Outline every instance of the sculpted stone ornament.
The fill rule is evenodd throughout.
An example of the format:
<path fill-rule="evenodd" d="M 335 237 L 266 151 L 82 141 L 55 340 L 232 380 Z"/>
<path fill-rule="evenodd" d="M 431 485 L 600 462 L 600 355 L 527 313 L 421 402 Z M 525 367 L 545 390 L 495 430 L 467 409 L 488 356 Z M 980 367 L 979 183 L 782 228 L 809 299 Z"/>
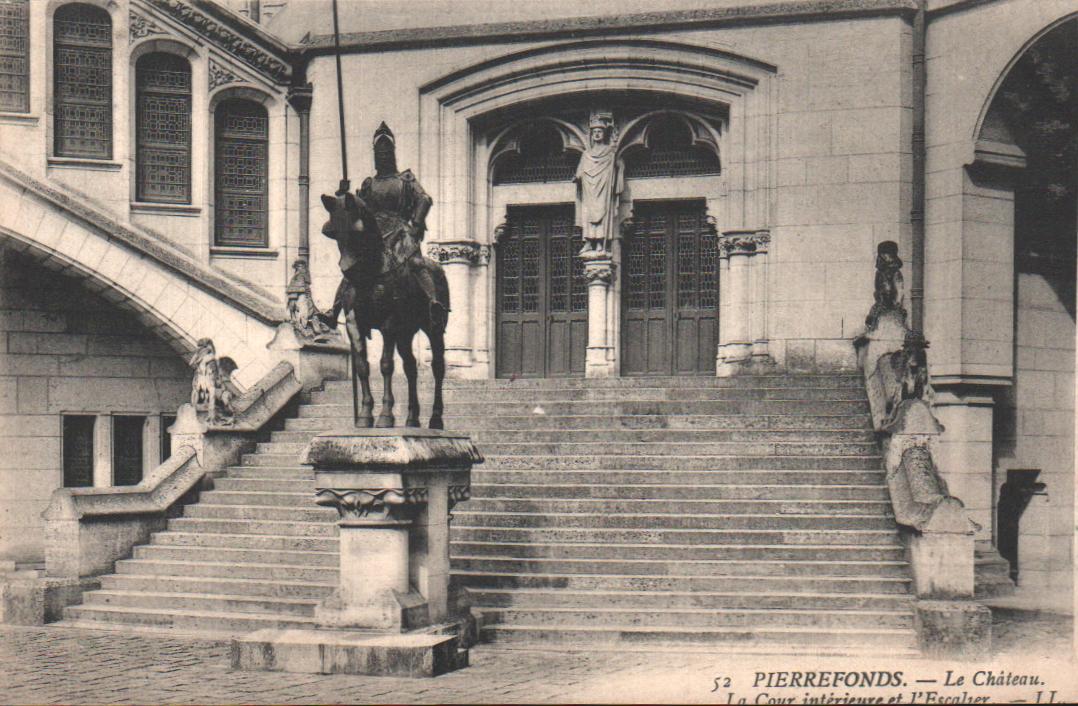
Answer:
<path fill-rule="evenodd" d="M 427 502 L 429 494 L 427 488 L 387 488 L 336 490 L 328 488 L 316 489 L 316 504 L 335 508 L 343 521 L 404 522 L 411 521 L 410 509 L 414 510 L 416 506 Z"/>
<path fill-rule="evenodd" d="M 238 368 L 231 357 L 218 358 L 213 341 L 207 337 L 197 342 L 195 351 L 190 361 L 190 365 L 194 370 L 192 383 L 191 404 L 196 411 L 205 412 L 207 424 L 230 425 L 234 423 L 235 417 L 233 401 L 240 394 L 231 379 L 231 374 Z"/>
<path fill-rule="evenodd" d="M 869 330 L 877 328 L 881 315 L 892 312 L 905 322 L 907 313 L 903 301 L 903 287 L 904 281 L 901 271 L 903 263 L 898 254 L 898 245 L 893 241 L 884 241 L 878 244 L 874 285 L 874 303 L 866 319 L 866 325 Z"/>
<path fill-rule="evenodd" d="M 574 179 L 577 185 L 576 212 L 584 243 L 581 253 L 590 252 L 609 252 L 613 237 L 613 223 L 621 193 L 624 188 L 624 170 L 617 155 L 618 144 L 613 113 L 605 110 L 592 111 L 589 121 L 589 142 L 587 150 L 582 154 Z"/>
<path fill-rule="evenodd" d="M 292 266 L 294 273 L 286 289 L 289 316 L 297 337 L 305 341 L 323 343 L 331 341 L 335 338 L 333 331 L 321 318 L 321 313 L 316 306 L 311 293 L 309 269 L 306 261 L 301 259 L 295 261 Z"/>

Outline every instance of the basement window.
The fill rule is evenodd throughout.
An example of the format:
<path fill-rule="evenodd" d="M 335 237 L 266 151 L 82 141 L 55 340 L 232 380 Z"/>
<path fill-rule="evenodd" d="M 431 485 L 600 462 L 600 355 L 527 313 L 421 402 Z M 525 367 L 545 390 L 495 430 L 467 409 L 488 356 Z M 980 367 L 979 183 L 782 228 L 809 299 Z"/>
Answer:
<path fill-rule="evenodd" d="M 143 478 L 143 429 L 145 425 L 146 416 L 113 416 L 113 484 L 117 486 L 130 485 L 137 485 Z"/>

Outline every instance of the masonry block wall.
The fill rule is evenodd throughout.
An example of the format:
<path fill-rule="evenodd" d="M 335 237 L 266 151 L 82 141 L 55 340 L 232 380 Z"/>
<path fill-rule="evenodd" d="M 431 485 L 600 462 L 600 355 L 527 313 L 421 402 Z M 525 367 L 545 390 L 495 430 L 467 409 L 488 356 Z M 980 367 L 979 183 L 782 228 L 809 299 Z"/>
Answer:
<path fill-rule="evenodd" d="M 185 361 L 126 312 L 122 312 L 72 279 L 45 268 L 24 254 L 0 247 L 0 560 L 27 562 L 43 560 L 43 522 L 39 515 L 46 507 L 53 490 L 62 486 L 62 414 L 124 414 L 153 416 L 170 415 L 190 396 L 190 374 Z"/>

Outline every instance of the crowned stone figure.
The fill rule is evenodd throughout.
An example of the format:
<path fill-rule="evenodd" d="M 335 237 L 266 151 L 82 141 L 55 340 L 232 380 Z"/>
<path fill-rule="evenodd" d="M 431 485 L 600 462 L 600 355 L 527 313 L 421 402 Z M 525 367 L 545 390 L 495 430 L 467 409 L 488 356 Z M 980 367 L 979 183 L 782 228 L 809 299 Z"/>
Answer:
<path fill-rule="evenodd" d="M 597 110 L 591 113 L 589 121 L 589 142 L 587 150 L 582 155 L 576 172 L 577 196 L 576 213 L 585 244 L 580 254 L 590 252 L 601 253 L 608 252 L 613 238 L 613 223 L 620 195 L 623 189 L 623 170 L 617 155 L 617 142 L 613 115 L 611 111 Z"/>

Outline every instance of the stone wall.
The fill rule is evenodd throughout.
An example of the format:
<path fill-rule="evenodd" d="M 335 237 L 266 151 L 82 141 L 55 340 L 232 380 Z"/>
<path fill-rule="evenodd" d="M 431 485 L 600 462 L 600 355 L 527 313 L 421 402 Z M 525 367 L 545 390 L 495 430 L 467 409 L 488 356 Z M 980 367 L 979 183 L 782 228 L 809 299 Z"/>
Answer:
<path fill-rule="evenodd" d="M 169 347 L 146 330 L 133 316 L 116 308 L 75 280 L 44 268 L 28 256 L 0 246 L 0 478 L 0 560 L 35 561 L 43 560 L 42 513 L 53 490 L 62 485 L 62 413 L 159 415 L 172 414 L 190 395 L 190 374 L 185 362 Z"/>

